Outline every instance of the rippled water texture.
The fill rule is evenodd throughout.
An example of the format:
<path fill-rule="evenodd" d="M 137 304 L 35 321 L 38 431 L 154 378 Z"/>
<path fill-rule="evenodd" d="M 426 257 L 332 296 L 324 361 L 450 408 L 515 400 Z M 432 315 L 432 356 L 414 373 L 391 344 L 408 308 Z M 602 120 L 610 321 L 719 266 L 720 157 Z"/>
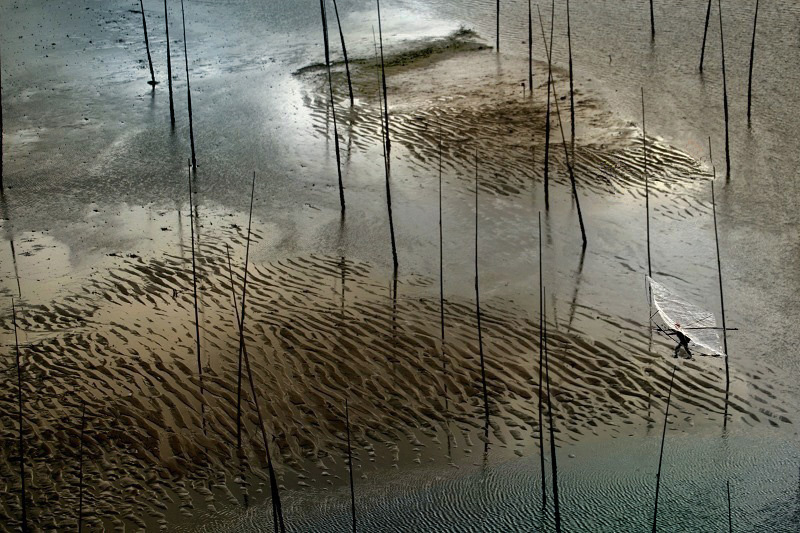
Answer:
<path fill-rule="evenodd" d="M 78 473 L 83 465 L 83 530 L 270 531 L 272 523 L 266 456 L 252 397 L 244 377 L 242 449 L 236 449 L 238 337 L 234 299 L 241 301 L 252 171 L 256 177 L 244 337 L 290 531 L 342 531 L 351 528 L 344 402 L 349 405 L 359 531 L 537 531 L 554 529 L 547 425 L 539 425 L 538 214 L 542 213 L 543 276 L 562 517 L 566 531 L 636 531 L 650 528 L 662 424 L 673 364 L 677 365 L 665 445 L 659 505 L 659 531 L 726 530 L 728 481 L 734 530 L 795 531 L 799 526 L 797 312 L 797 87 L 798 7 L 785 1 L 760 6 L 751 128 L 744 121 L 752 6 L 745 0 L 723 2 L 731 120 L 732 176 L 725 181 L 718 14 L 713 8 L 703 75 L 697 74 L 705 2 L 656 2 L 657 40 L 650 42 L 648 1 L 571 2 L 576 114 L 575 175 L 589 243 L 582 251 L 576 206 L 572 195 L 558 116 L 551 117 L 549 211 L 544 204 L 546 62 L 538 25 L 534 27 L 534 88 L 527 92 L 527 4 L 502 2 L 501 55 L 494 51 L 494 2 L 399 0 L 382 4 L 391 138 L 391 187 L 400 266 L 393 274 L 387 216 L 372 2 L 338 1 L 350 57 L 355 103 L 350 108 L 334 15 L 330 13 L 336 109 L 348 213 L 340 215 L 333 128 L 317 3 L 185 0 L 198 170 L 191 176 L 180 3 L 168 0 L 177 125 L 169 126 L 163 4 L 144 2 L 158 87 L 150 91 L 138 2 L 84 0 L 77 2 L 5 2 L 0 6 L 5 190 L 0 198 L 1 483 L 0 530 L 19 530 L 21 515 L 17 375 L 10 298 L 15 298 L 20 349 L 28 520 L 33 529 L 71 530 L 78 524 Z M 653 277 L 719 316 L 720 305 L 710 184 L 714 176 L 728 326 L 731 384 L 726 402 L 723 358 L 672 359 L 673 344 L 649 329 L 640 88 L 647 96 L 648 162 Z M 557 2 L 553 73 L 564 130 L 570 128 L 565 3 Z M 478 158 L 480 305 L 490 424 L 485 434 L 474 285 L 475 154 Z M 445 340 L 441 342 L 438 217 L 441 142 Z M 191 231 L 196 251 L 200 345 L 198 369 L 193 301 Z M 540 437 L 545 437 L 548 506 L 541 508 Z M 81 407 L 86 404 L 86 429 L 81 442 Z M 190 185 L 194 194 L 194 218 L 187 205 Z"/>

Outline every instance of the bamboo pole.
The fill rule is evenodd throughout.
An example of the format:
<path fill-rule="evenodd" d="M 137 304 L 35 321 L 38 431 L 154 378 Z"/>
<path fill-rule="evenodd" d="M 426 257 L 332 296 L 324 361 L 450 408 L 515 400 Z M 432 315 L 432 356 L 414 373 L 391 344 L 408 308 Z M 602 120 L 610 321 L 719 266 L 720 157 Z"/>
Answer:
<path fill-rule="evenodd" d="M 351 501 L 352 529 L 353 533 L 357 532 L 356 512 L 353 469 L 353 461 L 351 443 L 351 437 L 349 417 L 348 402 L 345 398 L 345 416 L 346 420 L 347 442 L 348 463 L 349 471 L 349 477 Z"/>
<path fill-rule="evenodd" d="M 257 416 L 260 430 L 265 448 L 270 484 L 273 513 L 273 531 L 278 532 L 285 533 L 286 529 L 283 517 L 278 483 L 271 458 L 271 454 L 269 448 L 269 441 L 266 431 L 255 386 L 247 350 L 245 344 L 242 349 L 243 356 L 248 377 L 251 393 Z M 237 304 L 229 248 L 226 243 L 226 249 L 228 264 L 228 268 L 231 290 L 233 304 L 237 326 L 239 329 L 240 340 L 242 337 L 242 331 L 241 326 L 244 321 L 244 314 L 240 317 Z M 242 313 L 244 313 L 244 306 L 242 307 Z"/>
<path fill-rule="evenodd" d="M 587 245 L 587 237 L 580 204 L 580 200 L 577 192 L 577 188 L 573 165 L 570 161 L 570 157 L 566 145 L 562 119 L 561 121 L 560 111 L 557 98 L 555 94 L 555 88 L 553 88 L 554 94 L 554 101 L 556 105 L 556 109 L 562 138 L 562 145 L 564 149 L 566 161 L 570 178 L 571 187 L 576 206 L 582 238 L 582 247 L 585 249 Z"/>
<path fill-rule="evenodd" d="M 651 32 L 651 40 L 655 40 L 655 28 L 654 15 L 654 11 L 653 0 L 650 0 L 650 10 Z"/>
<path fill-rule="evenodd" d="M 184 52 L 186 73 L 187 89 L 187 97 L 189 121 L 190 132 L 191 156 L 191 165 L 193 169 L 197 169 L 193 128 L 193 123 L 192 106 L 190 84 L 187 46 L 186 37 L 186 31 L 184 7 L 184 0 L 181 0 L 181 10 L 183 29 Z"/>
<path fill-rule="evenodd" d="M 351 80 L 348 57 L 347 53 L 346 46 L 339 15 L 338 8 L 336 0 L 333 1 L 338 28 L 339 30 L 345 65 L 348 84 L 349 95 L 351 108 L 354 106 L 354 98 Z"/>
<path fill-rule="evenodd" d="M 722 59 L 723 88 L 724 102 L 725 132 L 726 165 L 726 180 L 730 180 L 730 160 L 729 137 L 729 121 L 728 100 L 725 61 L 724 41 L 723 30 L 721 0 L 718 1 L 720 28 L 721 49 Z"/>
<path fill-rule="evenodd" d="M 665 418 L 660 449 L 655 497 L 655 501 L 653 521 L 652 531 L 655 533 L 657 529 L 657 521 L 658 505 L 661 473 L 664 445 L 668 421 L 669 409 L 671 400 L 671 396 L 676 368 L 674 365 L 671 377 L 665 414 Z"/>
<path fill-rule="evenodd" d="M 556 524 L 556 533 L 561 533 L 561 509 L 559 505 L 558 494 L 558 464 L 556 461 L 556 450 L 555 427 L 553 424 L 553 404 L 550 393 L 550 371 L 549 354 L 547 348 L 547 310 L 545 307 L 544 314 L 544 365 L 547 384 L 547 415 L 549 420 L 550 434 L 550 464 L 553 470 L 553 506 Z M 546 303 L 546 290 L 542 288 L 542 298 Z"/>
<path fill-rule="evenodd" d="M 2 191 L 4 187 L 3 182 L 3 139 L 4 135 L 3 120 L 2 90 L 2 54 L 0 50 L 0 191 Z"/>
<path fill-rule="evenodd" d="M 533 47 L 532 42 L 532 28 L 531 5 L 531 0 L 528 0 L 528 80 L 529 96 L 533 96 L 533 79 L 532 56 L 532 51 Z"/>
<path fill-rule="evenodd" d="M 570 155 L 566 145 L 566 139 L 560 112 L 560 108 L 558 102 L 558 98 L 553 83 L 553 100 L 555 103 L 564 152 L 570 178 L 571 187 L 576 206 L 581 231 L 583 248 L 585 249 L 587 245 L 587 238 L 577 189 L 573 166 L 570 161 Z M 548 44 L 545 38 L 543 24 L 540 16 L 540 25 L 542 29 L 542 35 L 546 49 Z M 550 53 L 552 50 L 552 46 L 550 46 Z M 548 63 L 550 68 L 549 58 Z"/>
<path fill-rule="evenodd" d="M 439 229 L 439 260 L 440 309 L 441 339 L 441 351 L 443 371 L 446 371 L 445 338 L 445 312 L 444 289 L 443 247 L 443 224 L 442 201 L 442 148 L 441 129 L 440 127 L 438 144 L 439 152 L 439 180 L 438 201 L 439 219 L 438 223 Z M 446 395 L 446 381 L 444 381 Z"/>
<path fill-rule="evenodd" d="M 383 115 L 383 110 L 382 91 L 381 86 L 382 82 L 381 77 L 381 71 L 379 63 L 377 41 L 374 30 L 374 25 L 372 31 L 373 35 L 374 53 L 375 57 L 376 75 L 378 90 L 378 99 L 380 116 L 381 132 L 381 137 L 383 152 L 385 172 L 388 174 L 389 170 L 389 161 L 386 152 L 386 148 L 385 125 Z"/>
<path fill-rule="evenodd" d="M 545 508 L 547 499 L 543 433 L 544 429 L 543 410 L 543 398 L 542 394 L 544 370 L 544 306 L 542 256 L 541 212 L 539 212 L 538 222 L 539 242 L 539 342 L 540 349 L 539 352 L 539 372 L 538 395 L 539 437 L 540 458 L 542 481 L 542 507 Z"/>
<path fill-rule="evenodd" d="M 570 94 L 570 109 L 571 131 L 571 148 L 573 165 L 575 160 L 574 153 L 575 155 L 575 115 L 574 92 L 573 60 L 571 42 L 571 30 L 570 17 L 569 0 L 566 1 L 567 17 L 568 54 L 569 60 Z"/>
<path fill-rule="evenodd" d="M 548 408 L 550 446 L 554 507 L 554 514 L 556 529 L 557 533 L 561 533 L 561 522 L 558 489 L 557 458 L 554 431 L 554 427 L 550 386 L 549 369 L 549 355 L 547 347 L 547 330 L 546 307 L 543 310 L 544 316 L 543 320 L 544 324 L 543 336 L 544 344 L 545 370 L 546 376 L 546 389 Z M 546 303 L 546 289 L 543 289 L 543 299 Z"/>
<path fill-rule="evenodd" d="M 168 14 L 167 0 L 164 0 L 165 23 L 167 54 L 168 82 L 169 93 L 170 115 L 171 124 L 174 128 L 175 118 L 173 95 L 171 61 Z"/>
<path fill-rule="evenodd" d="M 701 54 L 699 70 L 702 74 L 703 71 L 703 67 L 706 41 L 709 24 L 712 2 L 712 0 L 708 0 L 707 10 L 705 22 L 703 38 L 701 50 Z"/>
<path fill-rule="evenodd" d="M 651 259 L 650 232 L 649 205 L 649 176 L 647 170 L 646 128 L 645 117 L 645 108 L 643 87 L 641 88 L 642 104 L 642 120 L 643 134 L 642 138 L 644 158 L 644 169 L 646 200 L 646 233 L 647 249 L 648 271 L 648 276 L 652 278 Z"/>
<path fill-rule="evenodd" d="M 146 50 L 149 68 L 151 76 L 151 81 L 147 82 L 154 88 L 159 83 L 155 80 L 149 44 L 149 40 L 147 30 L 145 12 L 144 14 L 143 0 L 140 0 L 140 5 L 142 16 L 144 36 L 146 46 Z"/>
<path fill-rule="evenodd" d="M 22 532 L 28 532 L 27 513 L 27 498 L 25 478 L 25 454 L 23 430 L 23 412 L 22 389 L 22 379 L 21 360 L 17 330 L 16 310 L 13 298 L 12 299 L 12 319 L 14 331 L 17 377 L 18 423 L 19 430 L 18 437 L 21 489 Z"/>
<path fill-rule="evenodd" d="M 388 130 L 386 128 L 388 121 L 388 115 L 386 115 L 387 122 L 381 121 L 381 130 L 383 149 L 385 177 L 385 185 L 390 233 L 390 238 L 392 251 L 393 265 L 393 269 L 395 273 L 395 279 L 398 266 L 398 260 L 396 246 L 391 198 L 390 175 L 390 167 Z M 381 78 L 380 74 L 383 70 L 379 71 L 379 78 Z M 380 94 L 379 96 L 379 107 L 380 105 Z M 384 64 L 381 59 L 381 66 Z M 383 95 L 385 99 L 385 91 Z"/>
<path fill-rule="evenodd" d="M 334 95 L 332 87 L 332 77 L 330 63 L 330 53 L 328 27 L 327 18 L 324 0 L 320 0 L 321 15 L 323 28 L 323 32 L 325 56 L 325 60 L 329 84 L 329 91 L 332 113 L 334 127 L 335 145 L 335 151 L 337 166 L 338 179 L 340 203 L 342 214 L 345 210 L 345 201 L 341 168 L 341 161 L 336 113 Z"/>
<path fill-rule="evenodd" d="M 283 516 L 278 483 L 271 457 L 266 431 L 257 398 L 252 372 L 250 365 L 248 353 L 244 350 L 244 358 L 250 384 L 251 394 L 253 396 L 263 440 L 265 447 L 265 452 L 267 460 L 273 506 L 273 521 L 274 531 L 278 531 L 285 533 L 286 529 Z"/>
<path fill-rule="evenodd" d="M 712 208 L 714 223 L 715 239 L 717 259 L 721 309 L 723 337 L 723 344 L 725 355 L 726 387 L 726 394 L 729 390 L 730 380 L 728 351 L 727 340 L 727 331 L 725 313 L 724 301 L 719 244 L 714 187 L 713 180 L 711 184 L 712 196 Z"/>
<path fill-rule="evenodd" d="M 196 266 L 194 240 L 194 219 L 193 198 L 191 174 L 189 172 L 189 194 L 190 216 L 191 243 L 192 261 L 193 299 L 194 297 L 194 310 L 196 337 L 196 349 L 198 374 L 202 391 L 202 376 L 201 353 L 201 349 L 198 306 L 197 291 L 197 285 Z"/>
<path fill-rule="evenodd" d="M 443 196 L 442 147 L 441 123 L 439 129 L 439 217 L 439 247 L 440 301 L 440 316 L 441 332 L 440 349 L 442 361 L 442 371 L 443 377 L 442 381 L 445 404 L 445 412 L 449 412 L 449 402 L 447 378 L 447 361 L 445 333 L 445 309 L 444 286 L 443 245 L 443 217 L 442 200 Z M 448 428 L 447 436 L 448 440 L 448 457 L 450 453 L 450 433 Z"/>
<path fill-rule="evenodd" d="M 751 119 L 751 108 L 752 86 L 752 81 L 754 58 L 755 44 L 757 24 L 759 1 L 756 0 L 755 14 L 754 15 L 753 30 L 751 46 L 750 59 L 748 83 L 748 104 L 747 111 L 748 125 L 750 125 Z"/>
<path fill-rule="evenodd" d="M 382 26 L 380 10 L 380 0 L 376 0 L 377 4 L 380 50 L 381 68 L 381 72 L 383 95 L 384 121 L 385 121 L 385 143 L 387 155 L 387 159 L 390 157 L 391 149 L 388 106 L 388 101 L 385 70 L 384 59 L 384 52 L 382 38 Z"/>
<path fill-rule="evenodd" d="M 485 418 L 484 433 L 488 443 L 489 416 L 488 393 L 487 394 L 485 363 L 483 347 L 479 287 L 478 252 L 478 222 L 479 218 L 478 201 L 478 190 L 479 186 L 478 175 L 478 153 L 476 148 L 475 155 L 475 282 L 476 304 L 476 313 L 481 373 L 482 391 L 484 406 L 484 414 Z"/>
<path fill-rule="evenodd" d="M 732 522 L 731 506 L 730 489 L 730 484 L 729 480 L 726 480 L 727 498 L 728 522 L 728 529 L 729 533 L 733 533 Z"/>
<path fill-rule="evenodd" d="M 709 135 L 708 139 L 709 155 L 710 164 L 711 163 L 713 167 L 713 164 L 712 146 L 711 143 L 711 138 Z"/>
<path fill-rule="evenodd" d="M 499 53 L 500 49 L 500 0 L 496 0 L 496 53 L 500 54 Z"/>
<path fill-rule="evenodd" d="M 546 111 L 545 138 L 544 173 L 545 203 L 546 210 L 549 210 L 549 169 L 550 135 L 551 131 L 550 118 L 551 101 L 550 94 L 551 90 L 552 72 L 551 62 L 552 56 L 552 46 L 547 50 L 548 60 L 547 102 Z M 553 38 L 553 33 L 555 9 L 555 0 L 553 0 L 551 8 L 551 24 L 550 41 L 552 44 Z"/>
<path fill-rule="evenodd" d="M 85 401 L 82 401 L 81 422 L 79 452 L 79 491 L 78 522 L 78 533 L 81 533 L 82 529 L 83 511 L 83 455 L 84 443 L 85 421 Z"/>
<path fill-rule="evenodd" d="M 243 281 L 241 307 L 239 330 L 238 362 L 237 381 L 237 450 L 241 450 L 241 394 L 242 372 L 242 366 L 244 347 L 244 325 L 246 294 L 249 259 L 249 254 L 253 206 L 254 200 L 255 172 L 253 172 L 253 178 L 251 186 L 251 199 L 249 211 L 248 228 L 246 243 L 245 266 L 243 276 Z"/>

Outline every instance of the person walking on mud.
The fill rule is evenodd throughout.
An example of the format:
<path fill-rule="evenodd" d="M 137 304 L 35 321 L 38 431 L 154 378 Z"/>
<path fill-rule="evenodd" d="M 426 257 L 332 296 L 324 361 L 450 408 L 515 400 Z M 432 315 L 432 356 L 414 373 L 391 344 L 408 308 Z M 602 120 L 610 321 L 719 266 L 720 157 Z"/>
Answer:
<path fill-rule="evenodd" d="M 671 332 L 677 336 L 678 342 L 674 350 L 674 358 L 678 357 L 681 347 L 683 347 L 687 354 L 687 358 L 691 358 L 692 354 L 689 348 L 689 344 L 690 340 L 687 336 L 680 331 L 676 329 L 672 329 Z"/>

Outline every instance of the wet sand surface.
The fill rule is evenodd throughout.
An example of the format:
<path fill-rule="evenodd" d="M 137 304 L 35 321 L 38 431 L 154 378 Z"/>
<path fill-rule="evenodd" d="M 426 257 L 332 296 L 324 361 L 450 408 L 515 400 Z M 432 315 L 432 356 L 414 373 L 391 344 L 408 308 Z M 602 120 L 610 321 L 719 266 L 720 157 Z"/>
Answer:
<path fill-rule="evenodd" d="M 158 80 L 154 95 L 148 90 L 138 3 L 98 2 L 3 5 L 2 22 L 5 193 L 0 198 L 0 297 L 9 302 L 0 318 L 3 352 L 0 526 L 19 529 L 20 509 L 16 372 L 10 298 L 15 297 L 23 368 L 23 402 L 29 520 L 36 530 L 75 528 L 81 402 L 86 402 L 84 524 L 87 529 L 270 530 L 269 480 L 255 412 L 246 386 L 242 455 L 236 454 L 237 331 L 230 281 L 241 298 L 250 178 L 257 174 L 245 337 L 291 531 L 334 531 L 350 527 L 343 401 L 349 401 L 358 506 L 363 531 L 551 529 L 553 512 L 540 507 L 538 380 L 539 335 L 537 214 L 542 211 L 548 340 L 565 522 L 574 532 L 648 528 L 661 426 L 672 364 L 678 364 L 666 447 L 660 522 L 668 530 L 714 529 L 725 523 L 725 480 L 730 478 L 736 521 L 745 529 L 788 531 L 796 527 L 798 370 L 791 307 L 797 283 L 790 243 L 797 232 L 792 145 L 776 143 L 793 125 L 790 119 L 753 125 L 761 146 L 735 135 L 736 163 L 732 181 L 717 180 L 728 324 L 740 328 L 730 336 L 731 392 L 726 407 L 723 359 L 672 360 L 672 344 L 648 328 L 642 137 L 634 109 L 612 93 L 626 74 L 638 93 L 637 53 L 659 58 L 681 52 L 648 48 L 643 21 L 628 28 L 641 34 L 642 50 L 626 49 L 611 35 L 590 54 L 587 16 L 604 20 L 620 8 L 574 6 L 573 34 L 585 59 L 576 88 L 575 172 L 590 245 L 583 253 L 557 117 L 552 118 L 550 209 L 544 212 L 543 177 L 546 65 L 538 38 L 533 95 L 523 94 L 526 28 L 510 23 L 498 58 L 478 4 L 457 16 L 449 2 L 388 5 L 384 12 L 391 133 L 391 182 L 401 269 L 393 276 L 384 193 L 378 89 L 371 30 L 375 14 L 365 2 L 341 2 L 357 102 L 349 109 L 343 65 L 336 63 L 333 75 L 348 209 L 340 218 L 331 118 L 316 6 L 240 1 L 187 3 L 188 38 L 199 167 L 193 177 L 202 375 L 198 374 L 193 315 L 187 125 L 179 5 L 169 5 L 178 123 L 170 130 L 163 53 L 163 10 L 146 5 Z M 718 315 L 719 304 L 707 151 L 685 140 L 712 135 L 718 177 L 724 156 L 715 111 L 707 111 L 708 127 L 667 115 L 680 83 L 648 97 L 649 166 L 654 276 Z M 481 310 L 491 428 L 484 438 L 474 287 L 474 156 L 479 155 Z M 442 146 L 446 342 L 440 342 L 438 187 L 439 141 Z M 568 73 L 556 40 L 554 78 L 561 114 L 568 132 Z M 631 56 L 624 65 L 601 70 L 597 57 L 612 44 Z M 748 10 L 731 1 L 731 25 L 747 25 Z M 713 86 L 718 69 L 709 44 L 706 84 Z M 761 97 L 758 118 L 776 113 Z M 771 73 L 775 56 L 766 52 L 763 67 Z M 748 197 L 760 216 L 745 215 Z"/>

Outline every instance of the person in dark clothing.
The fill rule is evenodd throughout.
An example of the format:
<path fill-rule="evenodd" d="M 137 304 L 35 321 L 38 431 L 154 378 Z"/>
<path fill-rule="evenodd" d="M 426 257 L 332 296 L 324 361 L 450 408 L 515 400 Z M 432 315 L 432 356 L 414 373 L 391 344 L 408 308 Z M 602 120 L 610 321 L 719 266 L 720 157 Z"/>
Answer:
<path fill-rule="evenodd" d="M 674 350 L 674 356 L 676 359 L 682 346 L 687 354 L 688 358 L 692 358 L 692 354 L 689 348 L 689 344 L 690 340 L 687 336 L 677 329 L 673 329 L 669 332 L 677 336 L 678 342 Z"/>

